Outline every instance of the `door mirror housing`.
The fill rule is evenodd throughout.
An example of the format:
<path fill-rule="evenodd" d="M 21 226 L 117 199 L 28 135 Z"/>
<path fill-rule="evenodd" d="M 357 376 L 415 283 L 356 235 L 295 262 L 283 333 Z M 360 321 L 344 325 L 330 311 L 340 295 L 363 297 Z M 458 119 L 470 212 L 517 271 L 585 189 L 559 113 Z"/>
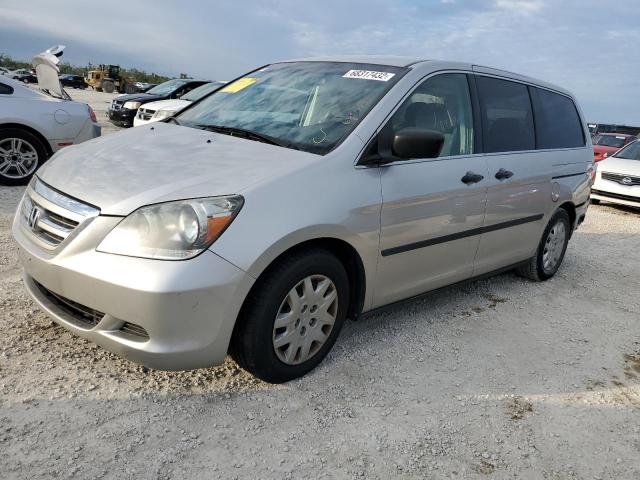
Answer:
<path fill-rule="evenodd" d="M 439 156 L 444 143 L 444 136 L 439 132 L 416 128 L 405 128 L 393 133 L 388 123 L 372 140 L 367 146 L 357 165 L 372 167 L 380 166 L 403 160 L 422 158 L 435 158 Z"/>
<path fill-rule="evenodd" d="M 441 133 L 434 131 L 417 128 L 404 128 L 394 133 L 392 148 L 393 155 L 403 159 L 428 158 L 435 158 L 439 156 L 444 143 L 444 137 Z"/>

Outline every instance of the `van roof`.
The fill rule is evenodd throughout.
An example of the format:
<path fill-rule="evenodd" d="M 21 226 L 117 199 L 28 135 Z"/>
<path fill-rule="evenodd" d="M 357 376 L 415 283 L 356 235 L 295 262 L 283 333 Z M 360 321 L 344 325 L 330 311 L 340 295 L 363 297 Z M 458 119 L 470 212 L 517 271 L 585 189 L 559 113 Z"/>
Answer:
<path fill-rule="evenodd" d="M 361 63 L 394 66 L 397 67 L 410 67 L 419 64 L 428 63 L 439 69 L 458 69 L 471 70 L 476 72 L 505 77 L 537 85 L 552 90 L 558 91 L 570 96 L 573 96 L 570 92 L 563 88 L 553 84 L 540 80 L 508 71 L 474 64 L 466 62 L 462 62 L 439 60 L 432 60 L 418 57 L 385 55 L 338 55 L 334 56 L 329 56 L 302 58 L 290 60 L 284 62 L 306 61 L 316 61 L 354 63 Z"/>

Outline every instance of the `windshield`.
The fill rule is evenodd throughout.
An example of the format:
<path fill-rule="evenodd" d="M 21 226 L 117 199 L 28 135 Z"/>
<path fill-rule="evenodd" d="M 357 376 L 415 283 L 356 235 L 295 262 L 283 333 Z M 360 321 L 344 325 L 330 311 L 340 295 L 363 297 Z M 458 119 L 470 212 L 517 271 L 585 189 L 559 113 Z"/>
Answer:
<path fill-rule="evenodd" d="M 161 96 L 170 94 L 182 86 L 186 83 L 184 80 L 174 79 L 163 83 L 156 86 L 146 92 L 147 93 L 157 95 L 161 95 Z"/>
<path fill-rule="evenodd" d="M 615 158 L 627 159 L 632 160 L 640 160 L 640 141 L 635 140 L 631 143 L 625 148 L 621 150 L 614 155 Z"/>
<path fill-rule="evenodd" d="M 625 145 L 625 137 L 621 136 L 609 135 L 600 135 L 593 140 L 593 144 L 596 145 L 620 148 Z"/>
<path fill-rule="evenodd" d="M 353 130 L 358 123 L 402 75 L 407 69 L 388 66 L 331 62 L 291 62 L 271 65 L 232 82 L 203 100 L 177 117 L 180 123 L 189 126 L 203 128 L 215 126 L 249 131 L 278 140 L 280 145 L 318 154 L 326 154 Z"/>
<path fill-rule="evenodd" d="M 225 82 L 212 82 L 203 85 L 192 90 L 186 94 L 179 98 L 182 100 L 185 100 L 193 102 L 199 100 L 208 94 L 217 89 Z"/>

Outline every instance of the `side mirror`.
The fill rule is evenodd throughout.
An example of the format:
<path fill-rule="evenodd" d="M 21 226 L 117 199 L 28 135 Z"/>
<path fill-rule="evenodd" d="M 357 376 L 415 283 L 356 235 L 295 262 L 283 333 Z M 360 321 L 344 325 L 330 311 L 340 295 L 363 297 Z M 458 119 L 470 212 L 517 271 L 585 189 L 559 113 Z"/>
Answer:
<path fill-rule="evenodd" d="M 394 134 L 392 146 L 392 154 L 402 159 L 427 158 L 435 158 L 439 156 L 445 140 L 443 135 L 439 132 L 415 128 L 404 128 Z"/>

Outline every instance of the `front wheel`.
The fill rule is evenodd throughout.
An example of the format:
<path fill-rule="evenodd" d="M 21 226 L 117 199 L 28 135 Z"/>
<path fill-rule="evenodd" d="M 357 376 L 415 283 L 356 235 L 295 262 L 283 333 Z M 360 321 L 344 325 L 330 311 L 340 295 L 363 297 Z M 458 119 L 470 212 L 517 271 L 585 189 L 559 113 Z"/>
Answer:
<path fill-rule="evenodd" d="M 519 275 L 534 281 L 543 281 L 553 277 L 559 268 L 563 260 L 567 247 L 571 229 L 570 217 L 565 209 L 559 209 L 552 216 L 544 232 L 535 255 L 527 263 L 516 270 Z"/>
<path fill-rule="evenodd" d="M 231 341 L 231 354 L 240 366 L 259 378 L 272 383 L 282 383 L 304 375 L 318 365 L 333 346 L 346 316 L 349 298 L 349 281 L 344 266 L 336 257 L 326 250 L 314 249 L 295 253 L 280 261 L 261 278 L 247 299 Z"/>

